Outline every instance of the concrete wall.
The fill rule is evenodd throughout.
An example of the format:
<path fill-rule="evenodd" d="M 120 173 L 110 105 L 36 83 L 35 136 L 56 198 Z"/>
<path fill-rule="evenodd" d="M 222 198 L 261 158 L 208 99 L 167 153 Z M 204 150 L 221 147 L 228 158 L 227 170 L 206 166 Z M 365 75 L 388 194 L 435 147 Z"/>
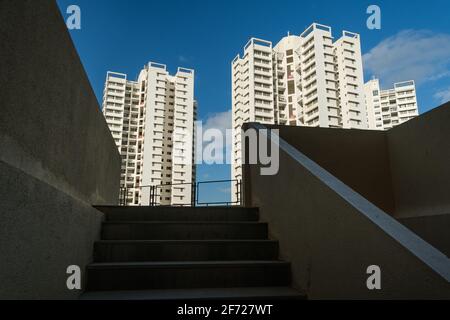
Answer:
<path fill-rule="evenodd" d="M 391 214 L 395 212 L 394 198 L 392 190 L 391 177 L 388 152 L 385 133 L 377 131 L 352 130 L 296 127 L 275 126 L 268 127 L 280 130 L 280 136 L 289 143 L 346 184 L 383 210 Z"/>
<path fill-rule="evenodd" d="M 114 204 L 118 202 L 120 172 L 120 157 L 79 58 L 55 1 L 51 0 L 0 1 L 0 258 L 0 299 L 71 299 L 79 297 L 80 291 L 69 291 L 66 286 L 66 270 L 69 265 L 78 265 L 82 270 L 92 259 L 94 241 L 98 239 L 103 215 L 93 208 L 91 204 Z"/>
<path fill-rule="evenodd" d="M 442 215 L 426 216 L 406 218 L 399 218 L 398 220 L 404 225 L 417 234 L 422 238 L 438 249 L 449 257 L 450 257 L 450 214 L 444 214 Z"/>
<path fill-rule="evenodd" d="M 73 196 L 93 204 L 110 204 L 117 203 L 119 190 L 120 168 L 120 157 L 67 29 L 55 2 L 51 0 L 33 1 L 0 1 L 0 97 L 1 104 L 0 121 L 0 160 L 5 162 Z"/>
<path fill-rule="evenodd" d="M 285 140 L 380 208 L 397 218 L 401 218 L 442 215 L 450 213 L 450 172 L 449 168 L 450 154 L 450 102 L 423 115 L 386 132 L 275 126 L 268 127 L 280 130 L 280 134 Z"/>
<path fill-rule="evenodd" d="M 402 218 L 450 214 L 450 102 L 444 105 L 389 131 L 387 137 L 390 155 L 390 162 L 392 174 L 393 188 L 395 194 L 396 208 L 395 217 Z"/>
<path fill-rule="evenodd" d="M 0 161 L 0 258 L 0 299 L 77 299 L 81 291 L 69 291 L 66 285 L 67 276 L 66 271 L 68 266 L 77 265 L 81 267 L 82 273 L 82 280 L 84 281 L 84 267 L 92 261 L 94 241 L 100 237 L 100 226 L 104 215 L 85 202 L 75 199 L 61 191 L 23 172 Z"/>
<path fill-rule="evenodd" d="M 310 299 L 420 299 L 450 298 L 450 262 L 445 256 L 337 179 L 286 142 L 281 141 L 280 162 L 280 172 L 274 176 L 260 176 L 259 165 L 244 165 L 244 181 L 245 205 L 260 207 L 261 219 L 269 224 L 271 237 L 280 241 L 281 258 L 292 262 L 293 281 L 295 286 L 306 291 Z M 381 267 L 382 275 L 382 291 L 369 291 L 366 285 L 367 278 L 366 269 L 373 264 Z"/>
<path fill-rule="evenodd" d="M 390 214 L 440 250 L 448 255 L 450 238 L 447 231 L 450 227 L 450 171 L 448 167 L 450 154 L 450 102 L 387 132 L 293 127 L 268 126 L 280 130 L 281 136 L 293 146 L 384 211 Z"/>

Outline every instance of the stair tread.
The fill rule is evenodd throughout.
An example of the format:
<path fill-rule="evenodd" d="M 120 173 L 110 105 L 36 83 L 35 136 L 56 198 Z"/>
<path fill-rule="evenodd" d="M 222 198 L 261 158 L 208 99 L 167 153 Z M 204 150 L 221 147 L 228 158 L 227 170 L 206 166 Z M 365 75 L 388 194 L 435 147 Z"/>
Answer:
<path fill-rule="evenodd" d="M 130 221 L 128 222 L 105 222 L 103 225 L 101 238 L 104 240 L 199 240 L 216 239 L 220 240 L 231 239 L 268 239 L 268 227 L 267 223 L 251 222 L 166 222 Z"/>
<path fill-rule="evenodd" d="M 234 220 L 241 221 L 258 221 L 259 217 L 259 210 L 256 208 L 232 207 L 96 207 L 96 209 L 104 213 L 107 221 L 138 220 L 150 221 L 155 220 L 171 221 L 178 220 L 200 221 L 203 219 L 208 221 L 212 220 L 225 221 L 230 221 Z"/>
<path fill-rule="evenodd" d="M 280 265 L 285 265 L 290 264 L 289 262 L 276 260 L 264 261 L 245 260 L 239 261 L 177 261 L 135 262 L 112 262 L 92 263 L 88 265 L 88 269 L 97 268 L 109 268 L 132 267 L 191 267 L 195 266 L 199 267 L 203 266 L 207 267 L 218 266 L 249 266 Z"/>
<path fill-rule="evenodd" d="M 305 298 L 301 292 L 289 287 L 246 287 L 244 288 L 215 288 L 193 289 L 176 289 L 154 290 L 120 291 L 96 291 L 84 293 L 80 298 L 82 300 L 182 300 L 203 299 L 201 300 L 217 299 L 262 298 Z"/>
<path fill-rule="evenodd" d="M 228 261 L 251 260 L 263 261 L 272 260 L 277 260 L 279 256 L 278 250 L 279 246 L 278 241 L 268 240 L 226 240 L 217 239 L 193 240 L 162 240 L 156 239 L 154 240 L 107 240 L 95 242 L 94 258 L 94 262 L 121 262 L 170 261 Z"/>
<path fill-rule="evenodd" d="M 100 240 L 95 243 L 102 244 L 205 244 L 209 243 L 214 244 L 234 244 L 245 243 L 250 244 L 255 243 L 259 244 L 264 243 L 278 243 L 278 240 L 258 239 L 241 239 L 243 240 L 237 239 L 207 239 L 203 240 Z"/>
<path fill-rule="evenodd" d="M 231 224 L 238 225 L 246 225 L 263 224 L 267 224 L 263 222 L 251 221 L 106 221 L 102 223 L 106 225 L 129 224 L 167 224 L 172 225 L 176 224 L 197 225 L 209 224 L 210 225 L 227 225 Z"/>
<path fill-rule="evenodd" d="M 291 281 L 290 262 L 278 260 L 279 241 L 268 239 L 268 224 L 259 220 L 259 212 L 258 208 L 228 207 L 212 207 L 190 208 L 168 207 L 96 207 L 105 214 L 107 220 L 103 222 L 101 239 L 95 242 L 95 261 L 86 267 L 88 277 L 87 292 L 80 298 L 87 300 L 169 300 L 192 299 L 206 300 L 213 299 L 300 299 L 305 297 L 299 291 L 289 288 Z"/>

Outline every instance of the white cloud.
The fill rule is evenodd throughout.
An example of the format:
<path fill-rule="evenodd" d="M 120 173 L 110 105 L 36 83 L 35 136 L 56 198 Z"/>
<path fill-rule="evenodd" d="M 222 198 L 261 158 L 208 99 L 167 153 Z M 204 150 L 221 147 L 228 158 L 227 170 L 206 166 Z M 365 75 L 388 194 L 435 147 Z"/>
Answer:
<path fill-rule="evenodd" d="M 438 101 L 443 104 L 450 101 L 450 88 L 446 89 L 448 90 L 443 90 L 436 93 L 435 93 L 433 97 Z"/>
<path fill-rule="evenodd" d="M 202 124 L 203 128 L 203 135 L 207 130 L 212 129 L 220 131 L 222 137 L 222 141 L 215 140 L 214 143 L 210 142 L 204 142 L 203 145 L 206 146 L 207 145 L 214 148 L 217 152 L 221 152 L 224 156 L 224 161 L 229 164 L 231 160 L 231 147 L 232 143 L 231 138 L 232 116 L 232 112 L 230 109 L 229 111 L 211 114 Z M 212 159 L 203 159 L 206 161 Z M 197 137 L 198 139 L 201 137 Z M 198 152 L 201 150 L 197 150 Z"/>
<path fill-rule="evenodd" d="M 363 56 L 365 71 L 374 76 L 380 79 L 384 86 L 390 86 L 397 81 L 415 80 L 418 85 L 450 76 L 450 34 L 434 33 L 424 30 L 404 30 L 395 35 L 384 40 Z"/>
<path fill-rule="evenodd" d="M 225 112 L 216 113 L 209 115 L 203 126 L 204 130 L 213 128 L 214 129 L 218 129 L 223 132 L 225 133 L 226 129 L 231 129 L 232 123 L 232 111 L 230 110 Z"/>

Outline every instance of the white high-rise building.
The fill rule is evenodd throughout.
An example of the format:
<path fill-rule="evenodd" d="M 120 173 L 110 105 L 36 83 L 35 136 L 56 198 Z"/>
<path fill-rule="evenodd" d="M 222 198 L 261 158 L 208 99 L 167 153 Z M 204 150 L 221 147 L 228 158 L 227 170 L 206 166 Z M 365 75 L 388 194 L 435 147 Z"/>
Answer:
<path fill-rule="evenodd" d="M 314 23 L 299 36 L 289 35 L 283 39 L 274 47 L 270 41 L 252 38 L 244 48 L 243 56 L 238 55 L 232 62 L 232 106 L 233 128 L 232 179 L 242 180 L 241 137 L 241 126 L 247 122 L 259 122 L 265 124 L 294 125 L 298 126 L 368 129 L 367 116 L 364 98 L 364 82 L 360 38 L 358 34 L 345 31 L 340 39 L 334 41 L 330 27 Z"/>
<path fill-rule="evenodd" d="M 165 65 L 150 62 L 140 73 L 137 81 L 130 81 L 125 74 L 108 72 L 104 91 L 103 106 L 103 113 L 122 157 L 121 187 L 127 189 L 127 205 L 147 205 L 150 201 L 150 186 L 158 186 L 152 199 L 156 204 L 165 205 L 186 205 L 191 203 L 192 191 L 191 184 L 195 183 L 194 148 L 194 128 L 197 107 L 194 97 L 194 70 L 180 68 L 174 77 L 169 74 Z"/>
<path fill-rule="evenodd" d="M 383 90 L 380 87 L 380 83 L 378 79 L 373 79 L 365 84 L 365 96 L 369 126 L 370 129 L 375 130 L 388 130 L 409 120 L 419 115 L 415 84 L 415 81 L 407 81 L 394 84 L 394 88 Z"/>

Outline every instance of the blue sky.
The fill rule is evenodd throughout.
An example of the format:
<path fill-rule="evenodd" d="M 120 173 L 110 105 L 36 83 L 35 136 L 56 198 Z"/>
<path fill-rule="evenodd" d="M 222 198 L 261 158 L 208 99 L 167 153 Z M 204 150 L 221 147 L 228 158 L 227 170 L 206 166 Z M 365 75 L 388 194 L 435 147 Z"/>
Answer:
<path fill-rule="evenodd" d="M 450 99 L 450 20 L 448 16 L 450 5 L 449 0 L 412 1 L 357 1 L 353 0 L 329 1 L 299 1 L 188 0 L 157 1 L 129 0 L 58 0 L 61 10 L 65 17 L 68 5 L 77 4 L 82 10 L 82 29 L 70 31 L 97 97 L 101 100 L 107 70 L 126 73 L 133 79 L 149 60 L 166 64 L 172 73 L 179 66 L 196 69 L 196 98 L 199 102 L 199 115 L 202 120 L 211 121 L 218 125 L 227 125 L 227 111 L 231 109 L 231 61 L 241 50 L 251 36 L 276 42 L 289 32 L 300 35 L 313 21 L 332 26 L 334 36 L 338 38 L 343 30 L 360 33 L 365 66 L 365 78 L 369 79 L 374 75 L 379 76 L 384 87 L 395 81 L 414 79 L 418 84 L 418 96 L 421 114 Z M 229 179 L 230 174 L 228 166 L 199 166 L 198 180 Z M 372 4 L 380 5 L 382 17 L 382 30 L 369 30 L 366 26 L 366 8 Z"/>

